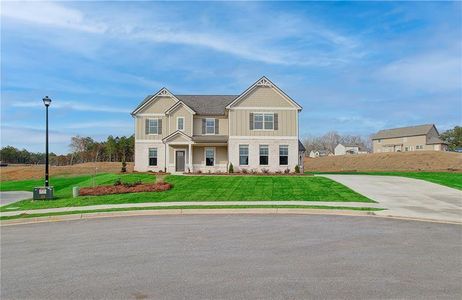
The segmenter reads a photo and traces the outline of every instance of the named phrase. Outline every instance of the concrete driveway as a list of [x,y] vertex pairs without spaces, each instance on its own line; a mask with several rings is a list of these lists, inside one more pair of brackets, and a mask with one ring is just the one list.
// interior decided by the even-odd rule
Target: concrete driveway
[[375,218],[314,215],[241,215],[213,216],[194,216],[123,217],[2,227],[1,255],[2,259],[1,299],[368,299],[462,299],[462,250],[460,237],[462,226]]
[[17,201],[26,199],[30,199],[34,196],[32,192],[18,191],[10,191],[8,192],[0,192],[0,206],[6,205]]
[[402,177],[388,176],[362,175],[318,175],[334,180],[371,199],[379,202],[381,207],[388,208],[384,211],[375,213],[379,215],[425,219],[455,222],[462,222],[462,191],[425,181],[416,179]]

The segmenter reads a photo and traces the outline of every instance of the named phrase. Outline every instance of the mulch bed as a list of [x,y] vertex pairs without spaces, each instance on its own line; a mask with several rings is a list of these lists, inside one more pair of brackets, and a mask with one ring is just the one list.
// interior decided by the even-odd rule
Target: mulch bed
[[148,184],[144,184],[130,185],[132,186],[122,184],[120,185],[111,185],[92,187],[85,187],[80,189],[80,195],[83,196],[93,195],[97,196],[97,195],[120,194],[128,193],[149,192],[159,192],[168,190],[172,188],[172,186],[170,183],[160,182],[161,183]]

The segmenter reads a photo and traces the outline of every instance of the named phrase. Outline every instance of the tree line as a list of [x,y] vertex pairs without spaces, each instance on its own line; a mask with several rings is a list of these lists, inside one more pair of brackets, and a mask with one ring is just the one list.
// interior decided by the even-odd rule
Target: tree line
[[372,143],[369,137],[367,138],[357,135],[342,135],[335,131],[331,131],[319,136],[310,136],[303,138],[302,142],[306,149],[306,156],[312,151],[322,150],[326,150],[333,153],[336,146],[340,143],[344,145],[358,145],[362,149],[368,151],[372,151]]
[[[111,135],[104,141],[99,142],[90,137],[75,136],[71,138],[70,149],[70,153],[63,155],[58,155],[52,152],[49,154],[50,164],[55,165],[69,165],[88,162],[129,162],[134,160],[134,135],[128,137],[124,136],[118,137],[114,137]],[[45,153],[37,152],[38,153],[30,152],[25,149],[20,150],[12,146],[7,146],[0,149],[0,161],[13,164],[41,164],[45,163]]]

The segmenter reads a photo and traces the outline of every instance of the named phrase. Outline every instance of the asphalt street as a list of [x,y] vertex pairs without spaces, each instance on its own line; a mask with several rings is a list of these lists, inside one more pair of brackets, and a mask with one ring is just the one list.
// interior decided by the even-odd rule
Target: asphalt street
[[309,298],[338,299],[371,299],[396,298],[433,299],[438,298],[461,299],[462,292],[462,226],[458,225],[364,217],[309,215],[200,215],[182,216],[125,217],[10,226],[1,226],[1,299],[258,299],[305,299]]

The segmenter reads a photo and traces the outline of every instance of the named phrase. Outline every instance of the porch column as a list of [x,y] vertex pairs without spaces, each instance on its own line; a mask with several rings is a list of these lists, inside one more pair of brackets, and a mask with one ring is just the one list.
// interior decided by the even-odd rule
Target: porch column
[[193,171],[192,155],[192,145],[193,144],[189,143],[188,148],[189,152],[188,150],[189,160],[189,168],[192,173]]

